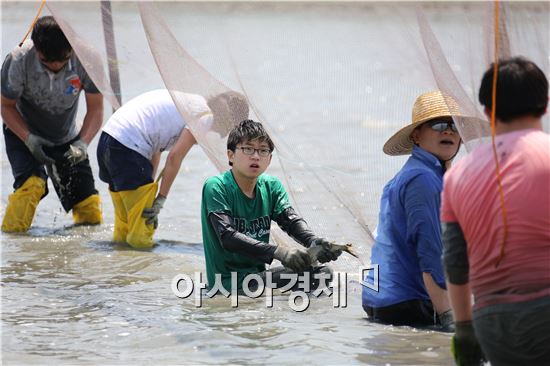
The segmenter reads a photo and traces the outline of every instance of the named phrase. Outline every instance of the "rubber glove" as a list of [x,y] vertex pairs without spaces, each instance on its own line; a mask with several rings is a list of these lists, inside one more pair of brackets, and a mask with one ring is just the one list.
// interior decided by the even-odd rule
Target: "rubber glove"
[[486,361],[485,357],[475,335],[472,321],[463,321],[454,323],[456,329],[455,334],[452,338],[451,343],[451,353],[453,354],[455,361],[458,366],[481,365]]
[[155,199],[151,208],[145,208],[142,213],[142,217],[147,219],[145,224],[154,225],[155,230],[158,226],[158,216],[167,198],[159,194]]
[[67,151],[64,156],[73,166],[87,159],[87,151],[88,145],[84,142],[79,139],[72,143]]
[[29,133],[28,137],[24,142],[27,147],[35,159],[39,162],[43,164],[52,164],[56,162],[53,159],[47,156],[43,149],[44,146],[49,147],[53,147],[54,145],[53,143],[41,137],[31,133]]
[[305,248],[301,247],[291,247],[289,248],[278,245],[274,253],[274,258],[278,260],[282,263],[284,267],[288,268],[295,272],[299,273],[304,271],[311,266],[311,261],[310,257]]
[[312,242],[311,247],[317,246],[321,246],[322,250],[317,254],[317,259],[320,263],[324,263],[336,260],[342,253],[342,251],[338,249],[333,249],[331,242],[324,238],[317,238]]

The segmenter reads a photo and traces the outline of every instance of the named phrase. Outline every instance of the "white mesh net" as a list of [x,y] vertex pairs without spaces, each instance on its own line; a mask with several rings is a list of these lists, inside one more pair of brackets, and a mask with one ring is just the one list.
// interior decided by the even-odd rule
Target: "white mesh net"
[[[112,3],[48,2],[47,6],[59,22],[94,81],[115,109],[122,92],[122,102],[145,91],[163,86],[169,89],[184,119],[186,115],[178,96],[180,92],[198,94],[207,99],[232,89],[245,94],[251,109],[251,117],[264,123],[276,145],[276,156],[268,173],[279,176],[287,188],[294,206],[316,232],[333,240],[353,243],[365,264],[373,242],[372,231],[376,225],[380,193],[386,181],[393,176],[405,159],[382,155],[382,145],[393,133],[410,122],[411,109],[417,95],[437,88],[457,101],[462,115],[479,118],[476,123],[455,117],[466,148],[471,149],[489,135],[488,125],[477,101],[478,82],[494,56],[494,3],[148,3],[116,2]],[[549,3],[501,3],[499,41],[501,55],[523,55],[533,60],[547,73],[549,64]],[[196,139],[219,171],[227,169],[225,136],[200,127],[200,122],[189,121]],[[350,256],[337,261],[337,269],[356,269],[361,264]],[[286,243],[291,240],[279,230],[275,230],[275,240]],[[121,87],[116,85],[117,68]],[[547,116],[543,124],[548,131]]]

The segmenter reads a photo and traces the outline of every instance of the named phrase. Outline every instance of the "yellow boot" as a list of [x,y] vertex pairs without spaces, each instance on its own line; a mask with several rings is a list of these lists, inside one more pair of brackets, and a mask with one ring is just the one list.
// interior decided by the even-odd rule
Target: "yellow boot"
[[122,191],[118,192],[122,200],[127,213],[128,233],[126,239],[127,243],[131,246],[138,249],[145,249],[153,247],[153,239],[154,229],[153,225],[147,225],[144,218],[141,217],[144,208],[148,208],[152,206],[159,185],[155,182],[142,186],[135,190]]
[[114,224],[113,239],[114,242],[122,243],[127,241],[128,227],[128,221],[126,209],[123,201],[120,196],[120,192],[109,191],[112,199],[114,210],[115,220]]
[[100,207],[101,203],[100,198],[98,194],[93,194],[82,201],[73,206],[72,210],[73,220],[75,224],[97,225],[102,223],[102,215]]
[[2,225],[2,231],[7,232],[24,232],[28,230],[33,220],[36,208],[40,200],[45,193],[46,187],[46,181],[43,179],[36,176],[30,176],[24,183],[24,184],[8,197],[8,203]]

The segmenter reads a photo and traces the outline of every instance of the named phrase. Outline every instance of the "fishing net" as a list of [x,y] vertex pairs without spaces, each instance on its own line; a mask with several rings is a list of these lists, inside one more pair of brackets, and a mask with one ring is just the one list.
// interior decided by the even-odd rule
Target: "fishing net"
[[[494,59],[494,3],[488,3],[221,3],[47,2],[47,7],[59,22],[91,76],[113,107],[145,91],[161,87],[169,89],[178,109],[187,121],[180,93],[198,94],[207,99],[233,89],[245,95],[253,118],[262,121],[275,142],[276,152],[268,173],[279,176],[289,192],[293,205],[319,235],[344,243],[353,243],[362,261],[368,264],[382,188],[401,166],[407,157],[387,157],[382,152],[383,143],[397,130],[410,122],[412,106],[417,95],[437,88],[459,105],[460,113],[453,117],[468,151],[488,139],[489,125],[477,101],[477,92],[482,74]],[[549,3],[507,3],[501,4],[498,36],[500,56],[523,55],[533,60],[547,73],[549,65]],[[219,171],[227,169],[225,136],[202,126],[200,120],[189,122],[198,143]],[[336,270],[356,271],[362,263],[345,255],[336,262]],[[275,227],[273,240],[292,246],[292,240]],[[543,124],[548,132],[548,117]]]

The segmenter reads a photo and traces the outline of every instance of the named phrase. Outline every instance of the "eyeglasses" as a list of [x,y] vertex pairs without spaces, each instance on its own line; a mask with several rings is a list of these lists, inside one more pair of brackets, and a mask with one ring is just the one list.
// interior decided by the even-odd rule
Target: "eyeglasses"
[[445,120],[433,120],[435,121],[428,122],[428,124],[431,128],[431,129],[435,131],[442,132],[446,130],[449,128],[454,132],[458,132],[458,130],[454,122]]
[[238,147],[236,148],[242,150],[243,154],[251,156],[257,151],[259,156],[262,157],[266,157],[270,155],[272,151],[270,149],[264,148],[257,149],[250,147],[247,146],[243,147]]

